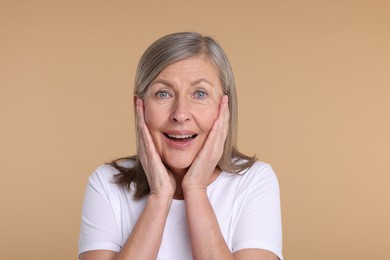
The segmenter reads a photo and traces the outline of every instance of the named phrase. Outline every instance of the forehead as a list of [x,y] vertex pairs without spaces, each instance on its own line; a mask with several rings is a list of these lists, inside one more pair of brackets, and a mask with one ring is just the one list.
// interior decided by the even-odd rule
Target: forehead
[[204,55],[199,55],[201,56],[196,56],[187,58],[176,62],[169,65],[165,68],[158,74],[156,78],[168,77],[171,78],[186,77],[196,79],[200,77],[215,81],[219,81],[218,71],[215,65]]

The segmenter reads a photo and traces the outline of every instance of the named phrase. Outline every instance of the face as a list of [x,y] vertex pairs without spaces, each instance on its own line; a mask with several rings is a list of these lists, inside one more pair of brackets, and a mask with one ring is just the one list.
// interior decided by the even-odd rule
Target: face
[[214,122],[218,115],[220,101],[223,93],[221,85],[216,68],[208,59],[203,56],[196,56],[172,64],[164,69],[151,84],[144,98],[145,114],[145,121],[148,127],[157,150],[162,160],[172,171],[177,172],[183,171],[189,167],[202,147]]

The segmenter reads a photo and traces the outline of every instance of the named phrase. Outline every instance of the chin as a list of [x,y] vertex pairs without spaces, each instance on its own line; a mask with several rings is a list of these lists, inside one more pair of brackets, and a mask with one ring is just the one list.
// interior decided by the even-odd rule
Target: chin
[[185,160],[178,159],[174,160],[168,160],[164,163],[174,172],[180,172],[188,169],[191,165],[193,161],[194,160]]

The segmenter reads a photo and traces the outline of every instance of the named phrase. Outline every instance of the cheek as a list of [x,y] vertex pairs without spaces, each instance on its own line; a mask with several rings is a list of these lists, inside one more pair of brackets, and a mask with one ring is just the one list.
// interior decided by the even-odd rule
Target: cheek
[[211,129],[212,128],[214,123],[218,116],[218,110],[219,106],[217,105],[213,107],[206,110],[199,114],[198,118],[199,122],[201,122],[200,124],[203,131],[208,133]]
[[150,131],[152,131],[156,129],[160,123],[161,118],[162,118],[161,114],[161,110],[156,109],[155,110],[153,106],[148,106],[146,103],[145,105],[144,114],[145,122],[148,127]]

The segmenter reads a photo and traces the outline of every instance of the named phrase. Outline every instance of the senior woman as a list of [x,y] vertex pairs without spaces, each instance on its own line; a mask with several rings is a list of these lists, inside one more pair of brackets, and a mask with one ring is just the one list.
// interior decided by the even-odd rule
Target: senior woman
[[237,102],[235,84],[231,67],[223,50],[212,38],[195,33],[175,33],[160,38],[147,49],[140,60],[135,79],[134,102],[136,114],[137,142],[137,155],[120,159],[98,168],[89,179],[83,204],[81,230],[79,241],[79,256],[81,260],[138,259],[282,259],[282,240],[279,189],[277,178],[269,164],[257,162],[255,158],[240,153],[236,147],[237,119]]

